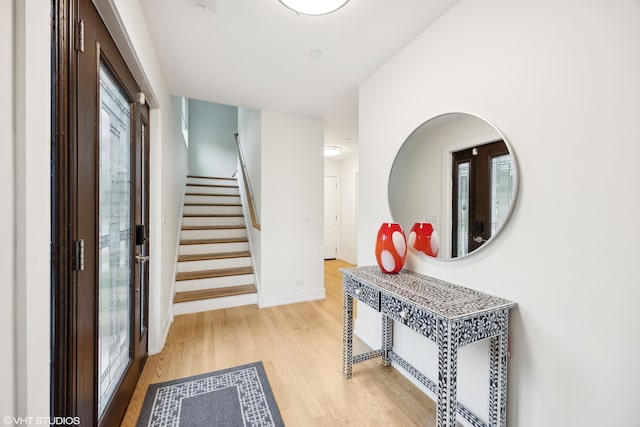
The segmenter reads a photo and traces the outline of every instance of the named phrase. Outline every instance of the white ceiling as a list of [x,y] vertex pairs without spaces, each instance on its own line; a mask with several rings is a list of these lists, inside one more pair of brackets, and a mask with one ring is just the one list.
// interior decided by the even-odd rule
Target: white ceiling
[[[276,0],[213,0],[210,11],[196,5],[204,0],[140,0],[170,92],[174,95],[255,109],[262,109],[323,119],[325,123],[325,144],[346,146],[343,158],[355,150],[358,138],[358,84],[437,19],[458,0],[352,0],[333,14],[318,16],[297,15]],[[322,56],[313,59],[311,51],[319,51]]]

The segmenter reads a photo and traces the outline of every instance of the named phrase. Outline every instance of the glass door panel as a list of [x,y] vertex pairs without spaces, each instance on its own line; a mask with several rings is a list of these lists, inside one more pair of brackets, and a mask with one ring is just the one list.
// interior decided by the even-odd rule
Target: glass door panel
[[495,235],[505,221],[509,213],[513,200],[515,181],[515,171],[512,156],[509,154],[491,158],[491,219],[492,235]]
[[130,104],[119,84],[102,62],[100,68],[99,119],[99,222],[98,347],[98,416],[101,416],[124,375],[131,360],[131,334],[132,234],[131,230],[132,216],[131,109]]
[[470,167],[470,162],[465,162],[457,164],[457,170],[458,190],[456,195],[457,211],[457,257],[465,255],[468,253],[469,219],[470,193],[470,183],[469,179]]

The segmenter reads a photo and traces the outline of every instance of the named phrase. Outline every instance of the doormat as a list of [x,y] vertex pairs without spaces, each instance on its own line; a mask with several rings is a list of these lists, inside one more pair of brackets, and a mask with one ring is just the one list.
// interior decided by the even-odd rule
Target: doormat
[[149,386],[136,427],[201,427],[205,426],[226,427],[284,427],[283,422],[261,361],[245,365],[181,379],[155,384]]

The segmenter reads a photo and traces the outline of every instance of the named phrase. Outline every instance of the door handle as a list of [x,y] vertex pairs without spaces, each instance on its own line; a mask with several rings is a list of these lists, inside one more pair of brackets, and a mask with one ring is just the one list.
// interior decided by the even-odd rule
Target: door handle
[[479,243],[483,243],[487,241],[487,239],[485,239],[481,236],[477,235],[473,237],[474,242]]
[[141,262],[145,262],[149,260],[149,256],[145,256],[140,254],[136,254],[135,256],[136,262],[141,263]]

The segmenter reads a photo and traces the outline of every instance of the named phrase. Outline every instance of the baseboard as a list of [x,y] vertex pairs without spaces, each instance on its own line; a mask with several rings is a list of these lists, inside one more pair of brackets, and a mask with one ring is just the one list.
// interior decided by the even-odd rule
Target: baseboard
[[342,253],[338,253],[337,255],[337,259],[342,260],[351,264],[357,265],[357,259],[347,254]]
[[371,328],[370,325],[365,322],[360,321],[357,317],[354,322],[354,334],[368,346],[372,349],[379,349],[381,346],[381,333],[379,328]]
[[326,295],[324,286],[321,288],[311,289],[289,292],[284,292],[266,295],[262,294],[260,296],[259,307],[262,308],[311,301],[325,299]]

